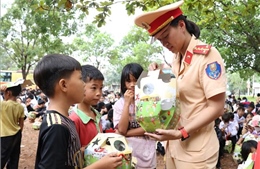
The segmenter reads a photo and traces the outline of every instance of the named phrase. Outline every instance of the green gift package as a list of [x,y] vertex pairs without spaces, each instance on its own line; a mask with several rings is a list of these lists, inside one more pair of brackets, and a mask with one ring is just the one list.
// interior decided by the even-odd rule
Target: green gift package
[[157,71],[142,72],[136,83],[135,88],[135,104],[136,118],[141,127],[147,132],[155,132],[156,129],[174,129],[178,123],[180,114],[176,109],[176,79],[171,77],[171,74],[166,74],[162,73],[161,74],[159,70],[155,70]]
[[90,143],[89,143],[84,152],[84,166],[88,166],[92,164],[100,159],[106,155],[113,152],[117,152],[118,156],[122,156],[122,165],[116,168],[117,169],[132,169],[132,150],[128,145],[127,141],[124,136],[118,134],[112,133],[98,133]]

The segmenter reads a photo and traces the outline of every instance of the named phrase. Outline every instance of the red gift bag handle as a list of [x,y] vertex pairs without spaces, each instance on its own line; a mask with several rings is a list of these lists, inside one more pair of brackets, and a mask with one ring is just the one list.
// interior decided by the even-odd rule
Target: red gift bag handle
[[254,169],[260,169],[260,141],[259,141],[257,146],[257,150],[255,154],[254,161]]

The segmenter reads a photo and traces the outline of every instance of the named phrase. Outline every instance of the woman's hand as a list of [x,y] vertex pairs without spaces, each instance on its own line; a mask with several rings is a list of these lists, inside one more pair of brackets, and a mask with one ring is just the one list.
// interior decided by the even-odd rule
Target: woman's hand
[[161,65],[160,65],[157,63],[154,62],[150,64],[148,68],[149,71],[153,71],[159,69],[161,69]]
[[146,133],[144,134],[158,141],[162,141],[171,140],[181,139],[182,135],[182,133],[178,130],[171,130],[157,129],[155,133]]

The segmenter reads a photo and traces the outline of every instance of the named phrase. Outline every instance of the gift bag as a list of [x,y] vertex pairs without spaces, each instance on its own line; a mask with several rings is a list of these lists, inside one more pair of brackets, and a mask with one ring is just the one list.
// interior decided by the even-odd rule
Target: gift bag
[[176,78],[171,78],[171,74],[160,74],[160,69],[155,71],[149,71],[148,73],[144,71],[139,77],[135,86],[135,105],[136,117],[138,122],[143,129],[147,132],[154,132],[157,128],[164,129],[174,129],[179,121],[180,113],[179,111],[176,111]]
[[92,140],[86,148],[84,152],[84,166],[88,166],[92,164],[100,159],[106,155],[113,152],[117,152],[118,156],[122,156],[122,165],[116,168],[119,169],[131,169],[132,167],[132,150],[128,145],[127,141],[124,136],[118,134],[112,133],[98,133]]

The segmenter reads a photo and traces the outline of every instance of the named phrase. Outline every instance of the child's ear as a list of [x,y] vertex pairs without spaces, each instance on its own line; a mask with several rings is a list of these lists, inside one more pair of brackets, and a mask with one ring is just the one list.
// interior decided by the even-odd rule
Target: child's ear
[[64,92],[66,92],[68,88],[67,87],[67,81],[65,79],[61,79],[58,84],[59,84],[60,89]]
[[8,90],[9,91],[5,91],[7,96],[10,96],[8,97],[12,96],[12,91]]

